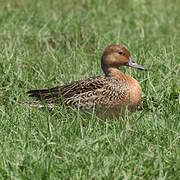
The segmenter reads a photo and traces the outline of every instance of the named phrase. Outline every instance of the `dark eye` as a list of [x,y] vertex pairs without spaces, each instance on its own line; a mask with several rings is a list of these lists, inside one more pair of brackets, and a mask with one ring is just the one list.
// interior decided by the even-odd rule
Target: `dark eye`
[[123,55],[123,52],[119,52],[120,55]]

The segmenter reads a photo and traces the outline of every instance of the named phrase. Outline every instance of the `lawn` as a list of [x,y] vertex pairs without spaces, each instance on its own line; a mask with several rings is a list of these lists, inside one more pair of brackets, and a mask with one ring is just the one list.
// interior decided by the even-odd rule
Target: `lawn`
[[[180,175],[180,42],[180,0],[131,0],[127,1],[119,0],[39,0],[0,0],[0,7],[0,179],[136,179],[178,179]],[[140,82],[143,90],[143,95],[146,106],[144,110],[135,112],[129,117],[131,130],[127,132],[125,126],[126,122],[122,119],[103,122],[93,115],[84,115],[81,111],[76,110],[70,114],[64,107],[59,107],[52,112],[46,108],[39,110],[23,104],[31,99],[27,97],[26,90],[48,87],[65,84],[75,80],[83,79],[92,76],[102,74],[100,59],[104,48],[111,43],[119,43],[127,46],[138,63],[144,65],[148,68],[148,72],[142,72],[131,69],[121,69],[125,72],[130,74]]]

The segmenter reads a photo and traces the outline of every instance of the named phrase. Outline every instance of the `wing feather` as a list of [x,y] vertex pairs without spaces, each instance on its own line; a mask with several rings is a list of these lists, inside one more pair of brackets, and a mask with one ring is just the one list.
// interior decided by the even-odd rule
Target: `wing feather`
[[108,77],[98,76],[96,77],[88,78],[88,79],[80,81],[75,82],[68,85],[61,86],[59,87],[55,87],[50,89],[34,90],[27,92],[28,93],[30,97],[34,97],[36,98],[38,102],[44,100],[49,104],[64,102],[66,105],[74,107],[79,107],[83,109],[88,109],[92,108],[96,106],[117,106],[121,104],[128,95],[129,91],[129,89],[126,83],[113,77]]

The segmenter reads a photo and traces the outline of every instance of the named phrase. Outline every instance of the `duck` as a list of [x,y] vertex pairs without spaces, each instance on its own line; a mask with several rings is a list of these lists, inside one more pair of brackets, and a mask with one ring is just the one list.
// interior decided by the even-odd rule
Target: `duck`
[[132,58],[129,50],[125,46],[118,44],[112,44],[106,47],[102,55],[101,62],[101,67],[103,71],[104,75],[100,75],[77,81],[64,85],[55,87],[36,90],[31,90],[27,92],[28,96],[35,98],[32,106],[37,107],[44,107],[45,105],[50,108],[54,108],[60,104],[64,104],[68,107],[81,109],[87,111],[94,111],[99,114],[105,118],[110,117],[114,117],[119,118],[124,110],[131,112],[136,111],[137,107],[141,105],[142,97],[142,89],[138,81],[134,78],[129,75],[122,72],[121,69],[122,66],[134,68],[143,71],[147,68],[136,63],[134,59]]

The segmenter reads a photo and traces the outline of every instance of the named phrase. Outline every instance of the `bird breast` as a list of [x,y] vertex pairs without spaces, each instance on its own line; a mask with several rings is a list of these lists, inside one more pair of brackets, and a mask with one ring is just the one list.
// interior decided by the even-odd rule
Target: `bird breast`
[[129,101],[128,106],[131,111],[135,110],[141,103],[142,95],[142,91],[141,87],[138,82],[138,81],[131,77],[131,80],[129,80],[128,85],[130,90],[129,93]]

